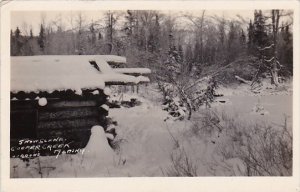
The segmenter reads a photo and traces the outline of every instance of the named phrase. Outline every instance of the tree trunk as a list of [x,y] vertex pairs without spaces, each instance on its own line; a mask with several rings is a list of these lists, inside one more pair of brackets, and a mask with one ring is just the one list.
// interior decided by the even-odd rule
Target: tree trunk
[[272,10],[272,19],[273,37],[273,45],[274,43],[273,50],[273,55],[274,59],[272,63],[271,68],[270,70],[272,79],[271,78],[271,83],[275,85],[277,87],[279,85],[278,76],[278,69],[277,64],[278,66],[277,53],[277,35],[280,16],[279,10]]
[[271,82],[271,84],[273,84],[277,87],[279,84],[278,72],[277,65],[276,61],[274,61],[272,66],[270,70],[271,74],[271,79],[272,77]]

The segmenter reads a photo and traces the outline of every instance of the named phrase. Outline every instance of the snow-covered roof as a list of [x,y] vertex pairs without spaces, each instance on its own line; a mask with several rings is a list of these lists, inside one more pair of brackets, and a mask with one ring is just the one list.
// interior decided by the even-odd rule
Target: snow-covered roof
[[137,81],[141,83],[142,82],[150,82],[150,79],[147,77],[143,76],[139,76],[135,78],[137,79]]
[[123,63],[126,63],[126,58],[121,56],[111,55],[92,55],[96,57],[94,58],[97,58],[105,60],[107,62]]
[[[106,82],[114,83],[112,82],[132,83],[136,84],[142,82],[149,82],[149,78],[141,76],[137,77],[116,73],[107,63],[108,60],[115,60],[123,58],[123,57],[107,55],[45,55],[41,56],[25,56],[11,57],[11,92],[17,92],[22,91],[29,92],[33,91],[34,92],[44,91],[51,92],[55,90],[64,90],[68,89],[77,90],[85,89],[104,88]],[[99,72],[91,65],[90,61],[95,61],[100,70]]]
[[11,91],[14,92],[23,91],[27,92],[34,91],[32,92],[44,91],[51,92],[55,90],[60,90],[73,89],[71,90],[98,88],[104,88],[105,83],[103,79],[99,74],[99,72],[92,67],[87,62],[86,58],[82,57],[75,57],[61,56],[57,57],[51,56],[20,56],[16,57],[11,57]]
[[129,74],[150,74],[151,72],[151,70],[147,68],[115,68],[112,70],[118,73]]

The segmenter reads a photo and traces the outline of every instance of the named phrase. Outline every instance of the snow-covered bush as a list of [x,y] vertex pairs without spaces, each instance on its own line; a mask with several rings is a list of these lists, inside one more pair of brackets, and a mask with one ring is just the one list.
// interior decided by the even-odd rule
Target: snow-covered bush
[[168,96],[166,96],[165,100],[162,106],[163,108],[163,110],[168,111],[169,115],[173,117],[175,117],[176,120],[183,120],[186,115],[187,110],[183,102],[182,103],[178,97],[172,98],[171,98]]
[[164,97],[163,105],[163,109],[169,112],[169,115],[177,119],[182,120],[186,117],[189,119],[191,118],[192,111],[198,111],[199,107],[204,105],[210,108],[210,103],[214,101],[216,95],[215,91],[217,88],[217,82],[212,78],[208,77],[200,84],[195,83],[191,85],[193,86],[189,86],[191,81],[191,79],[186,80],[180,82],[186,82],[182,84],[163,83],[159,83],[159,88],[162,92]]

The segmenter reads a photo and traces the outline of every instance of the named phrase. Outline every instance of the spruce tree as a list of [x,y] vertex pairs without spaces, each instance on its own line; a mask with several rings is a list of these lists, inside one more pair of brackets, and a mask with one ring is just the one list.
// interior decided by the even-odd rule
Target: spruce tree
[[174,44],[174,39],[172,31],[170,31],[169,34],[169,47],[167,55],[167,58],[165,63],[168,74],[168,81],[173,82],[173,83],[177,81],[176,80],[180,72],[181,64],[180,65],[180,60],[181,60],[176,47]]
[[254,27],[252,23],[252,20],[250,20],[248,30],[248,41],[247,45],[248,51],[249,54],[253,54],[255,53],[254,40]]
[[41,50],[43,53],[45,50],[45,30],[43,24],[41,24],[40,27],[40,31],[38,39],[38,43]]
[[33,33],[31,28],[30,30],[30,37],[32,40],[33,37]]
[[265,21],[266,19],[262,13],[262,12],[260,9],[259,11],[255,10],[254,17],[254,21],[253,28],[254,26],[253,42],[256,49],[260,49],[263,48],[268,45],[269,41],[268,40],[268,36],[266,31],[266,27]]

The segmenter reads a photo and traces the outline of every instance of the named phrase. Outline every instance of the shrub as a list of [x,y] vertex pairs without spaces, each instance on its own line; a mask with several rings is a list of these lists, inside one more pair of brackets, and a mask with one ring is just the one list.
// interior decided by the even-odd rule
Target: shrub
[[180,177],[193,177],[197,176],[197,167],[192,159],[187,154],[184,148],[180,148],[174,152],[170,154],[171,166],[164,172],[163,170],[163,174],[167,176],[170,176],[175,177],[173,176]]
[[[216,152],[219,159],[217,162],[210,162],[214,170],[218,167],[225,170],[222,171],[235,175],[256,176],[288,176],[292,175],[292,161],[293,157],[292,144],[293,137],[288,127],[286,118],[282,126],[278,126],[259,123],[253,124],[247,124],[236,118],[230,117],[224,113],[220,114],[210,110],[204,112],[198,120],[194,121],[189,133],[201,139],[211,140],[212,143],[216,144]],[[237,167],[244,167],[236,173],[232,165],[229,166],[227,162],[238,158],[238,162],[242,162]]]
[[284,121],[284,125],[280,127],[258,123],[254,125],[248,124],[244,124],[230,117],[223,116],[222,120],[223,122],[222,129],[226,130],[225,139],[223,139],[218,152],[224,159],[235,158],[241,159],[247,171],[242,175],[253,176],[286,176],[292,174],[292,160],[293,156],[292,147],[292,135],[288,129],[287,120]]

